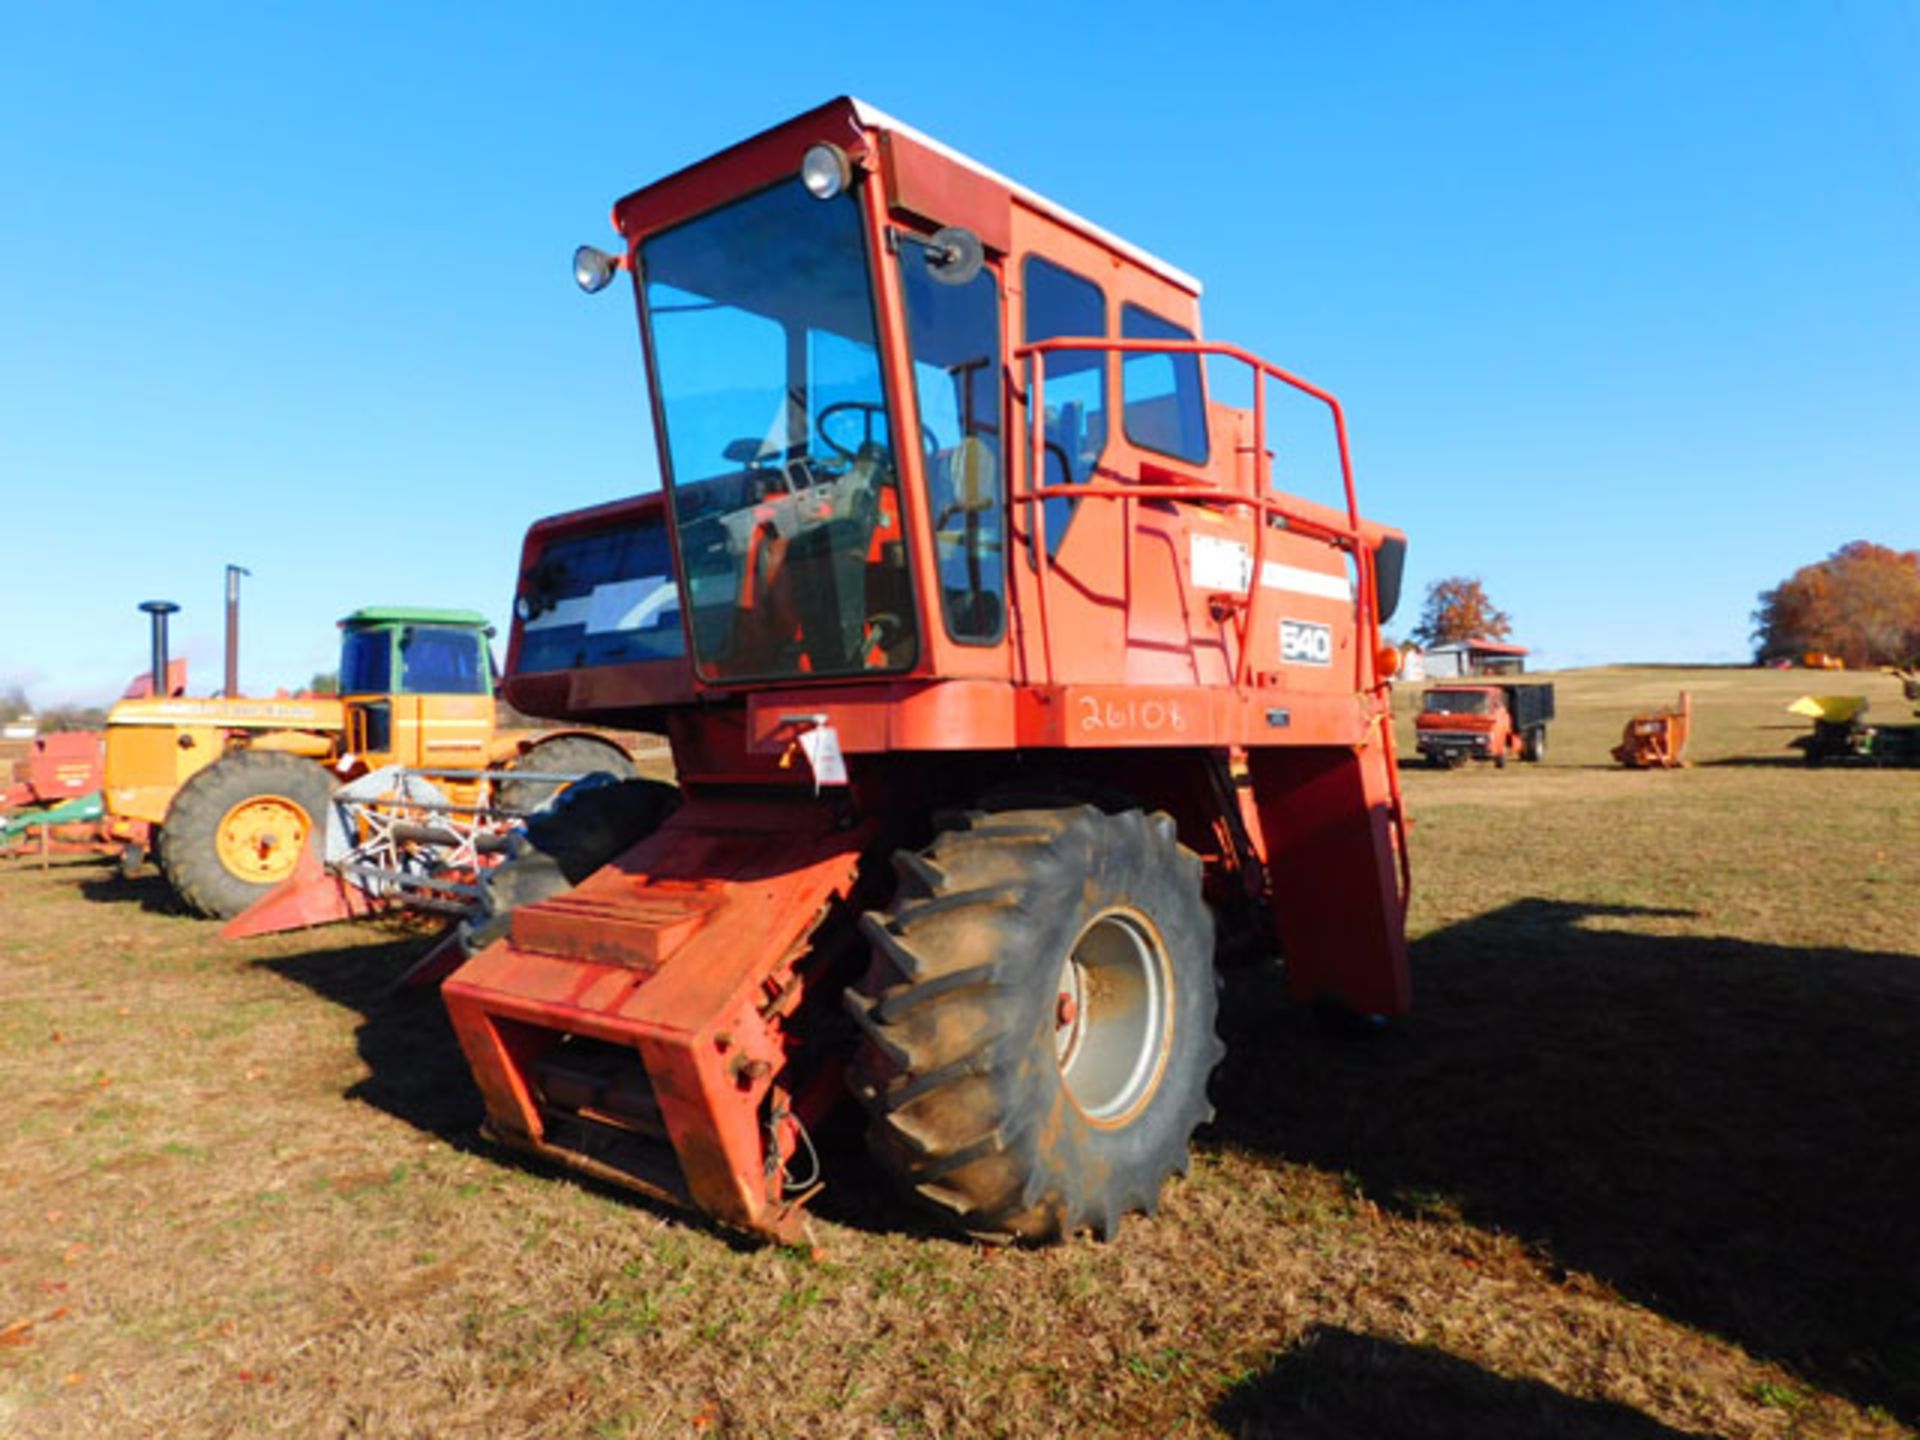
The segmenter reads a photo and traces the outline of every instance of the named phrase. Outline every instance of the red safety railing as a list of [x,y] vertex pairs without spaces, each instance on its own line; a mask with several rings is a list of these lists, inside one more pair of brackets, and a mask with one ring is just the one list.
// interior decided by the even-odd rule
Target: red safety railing
[[[1047,547],[1044,502],[1050,499],[1152,500],[1250,509],[1258,515],[1246,590],[1235,606],[1240,615],[1234,676],[1235,691],[1243,690],[1252,678],[1251,661],[1264,571],[1267,534],[1275,517],[1288,532],[1323,540],[1354,556],[1356,625],[1354,687],[1380,700],[1379,717],[1398,845],[1403,897],[1412,893],[1404,808],[1395,759],[1387,676],[1369,680],[1367,666],[1381,646],[1375,599],[1374,554],[1363,538],[1344,412],[1336,396],[1240,347],[1216,342],[1187,340],[1058,337],[1014,347],[1013,357],[1029,361],[1031,396],[1027,414],[1029,462],[1023,491],[1011,496],[1014,505],[1026,504],[1036,567],[1043,663],[1048,684],[1054,683],[1049,604],[1052,558]],[[1128,482],[1045,485],[1045,368],[1048,354],[1083,351],[1217,356],[1244,364],[1253,372],[1253,460],[1250,481],[1243,487],[1237,466],[1228,487],[1197,478],[1187,483]],[[1266,381],[1279,382],[1327,406],[1335,431],[1346,506],[1346,526],[1334,526],[1307,514],[1271,487],[1271,460],[1266,443]]]

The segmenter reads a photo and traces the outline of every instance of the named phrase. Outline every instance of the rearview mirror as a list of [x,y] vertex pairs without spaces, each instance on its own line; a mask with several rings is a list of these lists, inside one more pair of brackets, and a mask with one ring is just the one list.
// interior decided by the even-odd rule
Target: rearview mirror
[[958,286],[967,284],[979,274],[984,264],[984,247],[978,235],[965,227],[951,226],[940,229],[928,240],[923,242],[925,259],[932,277],[943,284]]
[[1379,624],[1386,625],[1397,609],[1401,594],[1406,548],[1406,540],[1398,536],[1390,536],[1384,540],[1375,554],[1374,568],[1376,585],[1376,600]]

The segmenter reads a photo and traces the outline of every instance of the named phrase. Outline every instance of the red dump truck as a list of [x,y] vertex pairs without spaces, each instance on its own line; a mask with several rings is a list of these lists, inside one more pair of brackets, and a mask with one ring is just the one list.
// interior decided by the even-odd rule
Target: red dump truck
[[1499,768],[1511,757],[1535,763],[1545,758],[1547,723],[1554,718],[1554,691],[1550,683],[1461,682],[1433,686],[1426,691],[1416,722],[1417,751],[1434,767],[1449,768],[1469,760],[1491,760]]

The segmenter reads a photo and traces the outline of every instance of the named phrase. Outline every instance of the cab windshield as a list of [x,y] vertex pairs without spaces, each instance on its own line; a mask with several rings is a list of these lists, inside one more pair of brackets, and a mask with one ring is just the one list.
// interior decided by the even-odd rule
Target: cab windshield
[[1491,696],[1486,692],[1474,690],[1437,690],[1428,692],[1424,701],[1424,712],[1431,714],[1483,715],[1490,713]]
[[891,671],[913,664],[916,632],[902,534],[896,461],[875,331],[869,264],[857,200],[850,194],[816,201],[795,178],[662,233],[640,246],[642,288],[695,661],[706,678],[736,680]]

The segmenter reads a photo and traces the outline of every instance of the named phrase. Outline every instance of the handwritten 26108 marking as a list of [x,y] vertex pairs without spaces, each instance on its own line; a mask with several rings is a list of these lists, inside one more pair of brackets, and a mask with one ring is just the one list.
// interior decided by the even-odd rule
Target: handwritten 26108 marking
[[1077,701],[1078,710],[1077,723],[1083,733],[1111,731],[1148,732],[1183,732],[1188,729],[1188,721],[1177,701],[1147,698],[1113,699],[1105,700],[1091,696],[1080,696]]

